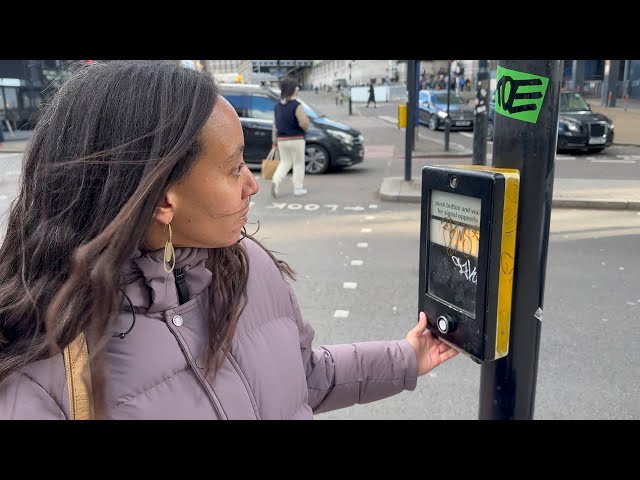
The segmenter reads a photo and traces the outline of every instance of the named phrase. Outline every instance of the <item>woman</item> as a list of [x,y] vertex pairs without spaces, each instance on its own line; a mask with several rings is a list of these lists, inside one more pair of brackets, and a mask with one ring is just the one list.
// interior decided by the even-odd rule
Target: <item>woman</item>
[[[72,419],[70,400],[79,389],[93,402],[92,417],[119,419],[312,419],[313,414],[382,398],[415,388],[417,378],[458,353],[427,334],[425,314],[403,340],[312,347],[314,330],[304,320],[287,278],[293,279],[293,270],[245,232],[250,197],[258,192],[256,180],[243,162],[243,132],[236,112],[220,94],[209,75],[166,61],[114,61],[83,66],[66,81],[45,109],[26,152],[18,197],[11,206],[7,230],[0,254],[0,419]],[[88,345],[90,372],[82,383],[70,382],[64,368],[72,365],[60,352],[83,335]]]
[[281,93],[280,100],[274,107],[274,121],[272,133],[273,146],[277,146],[280,159],[279,165],[273,175],[271,187],[271,194],[273,198],[277,198],[281,181],[293,167],[293,175],[294,195],[299,196],[304,195],[308,192],[304,187],[305,161],[305,141],[304,134],[310,127],[310,121],[304,110],[303,105],[296,99],[299,89],[297,80],[292,77],[284,77],[280,82]]

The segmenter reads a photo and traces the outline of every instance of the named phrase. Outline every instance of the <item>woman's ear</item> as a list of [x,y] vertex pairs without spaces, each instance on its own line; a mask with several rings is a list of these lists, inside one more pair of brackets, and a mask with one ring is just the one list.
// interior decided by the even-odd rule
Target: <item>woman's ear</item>
[[160,223],[164,225],[170,224],[173,219],[175,215],[177,196],[170,188],[164,195],[160,203],[156,207],[154,211],[153,218]]

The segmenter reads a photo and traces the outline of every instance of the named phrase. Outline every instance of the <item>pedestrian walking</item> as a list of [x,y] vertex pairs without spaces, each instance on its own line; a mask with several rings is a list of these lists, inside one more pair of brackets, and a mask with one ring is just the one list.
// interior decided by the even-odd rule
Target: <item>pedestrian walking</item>
[[209,74],[181,66],[173,61],[112,61],[80,65],[44,107],[24,157],[17,199],[10,207],[6,232],[0,248],[0,419],[312,419],[314,414],[382,399],[416,387],[418,378],[459,353],[427,332],[424,312],[403,339],[313,346],[314,328],[305,321],[293,289],[294,270],[245,230],[252,198],[260,187],[243,161],[244,136],[238,115]]
[[376,104],[375,95],[374,84],[372,81],[369,86],[369,95],[366,107],[368,108],[370,103],[373,102],[374,106],[374,108],[377,108]]
[[340,84],[337,85],[336,101],[336,105],[342,105],[344,101],[344,94],[342,90],[342,85]]
[[274,122],[272,132],[272,140],[273,146],[277,146],[280,159],[279,165],[273,175],[271,186],[271,194],[273,198],[277,198],[281,182],[291,169],[293,169],[292,176],[295,196],[305,195],[307,191],[304,187],[305,163],[305,148],[306,144],[304,134],[310,127],[310,120],[304,111],[304,107],[297,99],[299,89],[297,80],[293,77],[287,76],[280,81],[281,96],[274,108]]

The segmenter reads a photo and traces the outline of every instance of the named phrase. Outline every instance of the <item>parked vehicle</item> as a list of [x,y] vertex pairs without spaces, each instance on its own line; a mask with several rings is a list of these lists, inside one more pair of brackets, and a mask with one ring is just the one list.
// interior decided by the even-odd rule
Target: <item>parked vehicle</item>
[[474,106],[461,97],[456,91],[450,91],[448,96],[447,90],[420,90],[418,97],[418,119],[419,123],[425,124],[432,130],[436,130],[444,128],[447,115],[447,103],[449,106],[449,114],[451,122],[450,127],[451,130],[473,130],[475,117]]
[[[602,114],[593,112],[590,106],[579,92],[560,92],[559,104],[558,133],[557,151],[581,150],[585,152],[596,153],[613,144],[614,136],[614,123],[610,118]],[[495,99],[495,94],[493,91],[490,98],[488,118],[487,133],[488,140],[493,141],[494,133]]]
[[[351,166],[364,161],[364,139],[361,132],[345,124],[333,121],[315,110],[298,98],[312,122],[312,127],[305,134],[306,146],[305,157],[306,165],[305,172],[311,174],[323,174],[331,168],[338,169]],[[249,164],[260,164],[270,151],[272,140],[272,131],[275,104],[279,101],[279,93],[278,89],[249,84],[221,84],[221,93],[234,107],[241,121],[245,137],[245,149],[244,154],[245,162]]]

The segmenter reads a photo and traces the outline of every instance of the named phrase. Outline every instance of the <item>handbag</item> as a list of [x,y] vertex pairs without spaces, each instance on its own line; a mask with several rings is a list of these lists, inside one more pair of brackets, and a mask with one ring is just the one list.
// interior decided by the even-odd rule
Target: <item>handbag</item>
[[262,160],[261,171],[262,178],[266,180],[271,180],[275,171],[279,164],[279,155],[277,146],[273,146],[270,151],[266,158]]
[[73,420],[90,420],[95,419],[95,415],[92,394],[92,390],[89,366],[88,350],[86,340],[84,334],[80,333],[68,346],[64,348],[63,354],[68,391],[71,416]]

